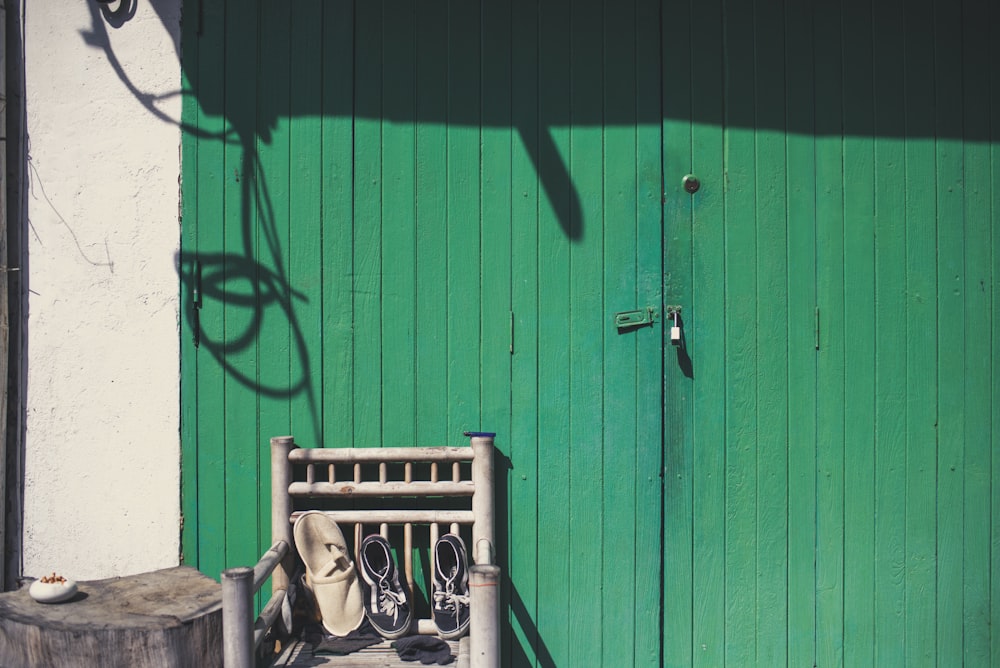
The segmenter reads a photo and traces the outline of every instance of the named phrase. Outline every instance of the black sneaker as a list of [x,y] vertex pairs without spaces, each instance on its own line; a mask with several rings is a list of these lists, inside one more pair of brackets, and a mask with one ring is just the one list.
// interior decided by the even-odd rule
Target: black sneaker
[[408,590],[400,585],[397,569],[393,560],[388,542],[378,534],[366,537],[362,543],[358,563],[361,579],[364,611],[371,624],[380,635],[388,639],[395,639],[403,636],[409,631],[412,619],[412,607],[410,603]]
[[450,533],[439,538],[434,547],[435,565],[433,576],[433,616],[440,638],[448,640],[459,638],[468,631],[470,617],[467,558],[465,544],[459,536]]

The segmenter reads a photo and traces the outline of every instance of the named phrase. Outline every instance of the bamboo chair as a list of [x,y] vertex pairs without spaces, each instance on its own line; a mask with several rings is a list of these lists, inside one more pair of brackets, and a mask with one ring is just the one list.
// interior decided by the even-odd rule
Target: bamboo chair
[[[348,536],[353,533],[355,551],[360,545],[365,527],[377,526],[383,537],[389,538],[389,525],[402,525],[404,562],[401,573],[413,593],[415,580],[412,560],[414,527],[427,527],[430,545],[434,545],[444,524],[452,533],[471,533],[469,550],[470,634],[452,645],[460,666],[475,668],[499,668],[498,585],[500,570],[495,564],[493,433],[467,433],[471,447],[356,448],[299,448],[291,436],[272,437],[272,546],[253,567],[230,568],[222,573],[224,659],[226,668],[249,668],[255,665],[262,642],[279,617],[293,578],[301,565],[293,541],[292,523],[310,504],[324,510]],[[345,657],[311,657],[301,640],[292,640],[274,660],[273,665],[346,665],[413,666],[399,661],[388,641]],[[253,598],[270,576],[273,594],[256,620],[253,616]],[[437,632],[432,619],[416,619],[410,633],[433,634]],[[389,473],[402,470],[402,479],[390,480]],[[455,510],[455,499],[465,499],[464,508]],[[367,501],[363,510],[354,507],[359,500]],[[371,500],[384,500],[374,509]]]

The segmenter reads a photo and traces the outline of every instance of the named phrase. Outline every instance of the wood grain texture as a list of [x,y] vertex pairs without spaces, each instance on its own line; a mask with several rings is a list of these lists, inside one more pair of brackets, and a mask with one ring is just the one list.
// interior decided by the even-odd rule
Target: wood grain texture
[[[683,324],[686,340],[682,350],[666,346],[664,364],[664,386],[663,547],[663,618],[671,622],[662,626],[664,665],[691,665],[694,660],[692,641],[693,615],[696,600],[693,573],[695,458],[694,385],[690,369],[686,375],[683,366],[697,348],[701,305],[694,301],[693,230],[695,201],[701,197],[684,191],[682,179],[693,170],[693,128],[689,117],[692,103],[692,67],[694,60],[689,4],[679,3],[672,12],[662,12],[657,28],[662,38],[661,63],[663,83],[662,100],[664,119],[662,127],[663,173],[664,303],[683,306]],[[665,318],[664,328],[673,323]]]
[[481,159],[481,7],[472,2],[449,6],[447,115],[455,122],[448,122],[445,172],[447,176],[447,252],[448,281],[447,302],[448,380],[447,403],[448,408],[447,433],[449,439],[460,438],[463,431],[484,428],[480,423],[482,394],[481,373],[482,292],[484,277],[481,270],[483,253],[481,228],[482,208],[480,197]]
[[[509,657],[512,665],[532,665],[553,659],[542,632],[540,586],[537,576],[539,563],[545,559],[537,550],[539,543],[538,524],[540,511],[545,507],[541,500],[542,481],[546,474],[541,470],[541,442],[539,432],[541,400],[537,371],[540,349],[539,332],[544,315],[540,309],[538,285],[540,268],[539,248],[539,207],[543,194],[531,156],[538,154],[539,136],[538,104],[540,75],[535,48],[523,48],[511,52],[511,123],[519,136],[513,140],[511,154],[511,309],[513,313],[513,353],[511,357],[511,408],[509,494],[509,570],[511,574],[509,619],[511,628]],[[511,4],[511,43],[537,45],[539,31],[535,3],[530,0],[514,0]]]
[[[664,66],[664,82],[683,81],[669,66],[692,72],[693,163],[713,154],[697,138],[722,128],[727,147],[717,172],[727,180],[726,205],[717,225],[724,230],[724,307],[711,322],[725,322],[725,341],[713,342],[701,328],[704,281],[697,278],[698,257],[716,252],[715,231],[697,226],[710,178],[695,197],[693,301],[699,308],[696,369],[705,370],[704,356],[727,359],[724,379],[714,380],[716,393],[695,390],[692,424],[699,425],[699,413],[725,391],[725,483],[723,515],[714,479],[697,475],[709,455],[694,447],[692,565],[675,576],[695,582],[695,618],[666,632],[665,657],[676,663],[720,663],[710,642],[700,642],[698,606],[709,611],[714,582],[725,582],[728,601],[746,597],[756,617],[752,623],[741,614],[744,605],[729,606],[725,624],[712,624],[706,638],[728,637],[727,655],[747,659],[746,628],[753,627],[755,659],[790,665],[949,662],[972,656],[984,663],[985,634],[969,634],[985,618],[988,565],[983,529],[989,476],[972,462],[986,460],[989,397],[982,362],[974,372],[972,359],[992,359],[984,344],[992,306],[975,292],[976,277],[994,274],[985,221],[996,202],[986,179],[996,152],[984,150],[995,79],[988,82],[990,17],[981,2],[963,3],[961,10],[939,3],[873,3],[847,0],[836,4],[798,3],[776,9],[760,2],[752,9],[725,5],[721,17],[699,2],[688,21],[697,45],[690,66],[675,57]],[[781,432],[772,396],[787,387],[787,489],[772,481],[783,460],[769,440]],[[739,348],[744,333],[729,320],[740,315],[747,280],[758,284],[752,303],[759,338],[749,354]],[[777,361],[763,341],[787,342],[787,380],[775,385],[768,374]],[[741,226],[749,215],[737,183],[753,172],[755,238]],[[746,526],[757,533],[755,584],[746,580]],[[779,305],[787,299],[787,333],[765,335]],[[767,570],[782,539],[787,540],[787,574]],[[740,383],[741,356],[756,357],[756,384]],[[787,240],[775,240],[774,210],[788,216]],[[719,107],[701,106],[718,83],[721,74],[725,93]],[[768,55],[778,34],[784,35],[783,62],[777,67]],[[756,422],[754,458],[745,457],[746,425]],[[714,546],[698,526],[725,520]],[[754,69],[746,65],[746,31],[753,31]],[[775,275],[787,261],[787,286],[771,290]],[[770,176],[787,168],[786,190],[774,188]],[[694,658],[682,659],[687,632],[693,633]],[[785,601],[789,617],[776,623],[772,615]],[[757,505],[752,523],[740,513],[748,502]],[[788,535],[773,529],[785,508]],[[750,244],[756,245],[756,267],[744,254]],[[784,145],[783,153],[772,148],[774,130]],[[739,144],[746,127],[753,128],[752,140]],[[711,46],[722,25],[723,47]],[[748,97],[754,99],[754,114],[744,111]],[[675,150],[664,131],[666,156]],[[711,561],[721,548],[725,562]]]
[[904,653],[907,663],[927,663],[935,661],[937,635],[935,574],[937,569],[936,546],[937,472],[935,455],[938,433],[938,412],[936,402],[938,382],[937,345],[939,338],[935,299],[938,276],[936,257],[937,221],[933,215],[936,189],[927,185],[936,182],[934,137],[933,90],[922,84],[933,78],[933,15],[931,2],[908,3],[905,14],[907,61],[904,75],[905,97],[906,271],[907,332],[906,415],[907,452],[905,461],[906,481],[902,492],[906,498],[905,627]]
[[[569,320],[562,338],[570,353],[567,405],[572,449],[569,456],[568,519],[568,546],[572,579],[580,585],[568,588],[570,610],[585,611],[594,601],[593,592],[602,591],[601,610],[608,609],[612,593],[631,590],[634,574],[627,569],[634,556],[625,554],[623,568],[611,574],[602,567],[607,555],[602,547],[605,522],[631,522],[635,516],[630,493],[622,509],[604,495],[606,486],[619,471],[594,464],[605,460],[603,436],[604,426],[615,427],[616,420],[605,421],[603,411],[604,387],[613,388],[634,368],[634,362],[620,371],[618,365],[604,374],[603,346],[605,336],[618,335],[603,316],[615,307],[604,303],[602,285],[605,272],[624,272],[634,266],[634,260],[617,268],[604,264],[605,237],[629,232],[618,232],[618,220],[603,216],[605,163],[590,156],[606,155],[602,124],[579,124],[571,127],[566,162],[580,201],[578,214],[570,207],[570,227],[577,242],[569,246]],[[573,0],[568,13],[570,35],[569,112],[587,118],[601,118],[603,106],[604,52],[601,3],[593,0]],[[603,653],[606,626],[612,627],[608,635],[633,627],[629,618],[612,621],[603,614],[578,614],[569,629],[572,639],[565,661],[570,665],[582,665]],[[632,646],[619,653],[626,662],[631,662]],[[601,521],[595,521],[594,508],[602,508]],[[618,450],[619,443],[608,443],[609,449]]]
[[788,514],[788,659],[789,665],[813,665],[816,661],[816,621],[817,461],[816,438],[818,389],[817,384],[817,254],[817,166],[815,132],[816,104],[812,66],[815,50],[810,7],[796,3],[786,6],[785,51],[787,124],[791,127],[805,128],[803,133],[789,133],[786,141],[788,241],[789,369]]
[[757,269],[757,206],[758,194],[754,130],[740,126],[734,119],[754,115],[755,69],[752,6],[733,0],[724,3],[727,29],[723,33],[723,49],[729,55],[728,75],[725,79],[724,147],[726,158],[722,184],[724,195],[724,282],[725,382],[724,386],[726,435],[725,446],[725,574],[726,604],[725,627],[725,662],[731,665],[752,665],[756,659],[758,634],[756,627],[757,571],[758,460],[757,385],[758,374]]
[[322,119],[319,168],[322,175],[321,215],[323,220],[321,240],[323,288],[321,300],[323,312],[322,363],[324,369],[337,369],[336,373],[324,373],[317,385],[321,388],[322,430],[326,447],[344,447],[353,443],[354,423],[354,404],[351,400],[354,378],[353,259],[353,202],[355,165],[353,159],[354,123],[352,118],[334,113],[353,93],[355,82],[354,7],[352,3],[322,3],[321,94]]
[[219,584],[190,567],[183,566],[120,578],[78,582],[78,594],[67,602],[56,604],[40,604],[29,597],[27,587],[0,595],[0,664],[7,666],[65,666],[128,668],[180,666],[222,666],[221,590]]
[[[180,300],[181,340],[182,357],[179,378],[181,460],[184,464],[181,481],[181,562],[197,565],[199,548],[199,467],[194,463],[198,461],[198,389],[197,349],[200,345],[200,329],[199,296],[195,292],[200,262],[198,254],[198,203],[199,187],[189,185],[182,190],[181,205],[181,250],[179,268],[182,279]],[[182,40],[187,47],[183,54],[182,85],[194,90],[200,89],[201,83],[197,67],[199,48],[194,22],[188,21],[182,27]],[[186,163],[198,163],[200,143],[195,131],[182,132],[181,153]],[[193,96],[184,96],[182,103],[182,117],[193,131],[206,120],[199,117],[197,99]]]
[[[635,481],[634,514],[629,521],[634,527],[636,573],[630,583],[635,599],[634,641],[635,663],[642,666],[662,666],[663,628],[655,613],[663,619],[661,601],[664,590],[663,558],[664,542],[663,514],[665,510],[663,487],[665,445],[663,360],[665,355],[676,358],[674,351],[665,351],[666,324],[646,330],[636,337],[635,377],[624,374],[633,384],[636,398],[633,466],[624,477]],[[622,200],[622,227],[629,228],[633,222],[627,213],[632,205],[630,198],[635,192],[635,291],[637,304],[664,304],[665,244],[663,201],[664,192],[662,126],[639,120],[653,118],[658,110],[662,113],[661,101],[655,94],[661,75],[658,55],[662,53],[662,40],[658,19],[662,18],[658,3],[636,2],[634,38],[629,38],[628,26],[608,34],[626,36],[621,41],[608,39],[625,58],[620,66],[609,60],[609,79],[631,81],[627,55],[634,55],[636,133],[634,161],[627,156],[632,141],[621,141],[606,128],[609,145],[613,139],[621,154],[621,162],[611,168],[634,174],[635,184],[625,180],[619,190],[609,189],[609,197],[616,192],[628,193]],[[616,417],[615,438],[605,438],[605,450],[621,454],[620,444],[629,442],[631,413],[605,409],[605,423]],[[620,369],[606,363],[606,376],[614,376]],[[615,11],[616,4],[606,4],[605,15]],[[689,405],[680,394],[675,399],[683,405]],[[623,260],[624,272],[630,268],[627,260]],[[604,656],[610,656],[614,650],[607,648]],[[609,630],[607,636],[617,635],[617,631]],[[613,518],[608,527],[620,521]],[[634,162],[635,172],[628,172]],[[649,549],[659,543],[659,549]]]
[[[199,467],[191,464],[198,461],[198,370],[196,350],[200,344],[201,328],[198,298],[194,289],[199,274],[198,236],[198,187],[188,187],[182,189],[180,214],[181,246],[179,269],[181,277],[180,313],[181,329],[180,401],[181,417],[180,421],[181,461],[185,463],[181,480],[181,564],[198,564],[198,485]],[[182,25],[182,40],[187,47],[182,56],[183,64],[181,76],[182,85],[194,90],[200,89],[201,82],[198,71],[199,43],[193,20]],[[182,183],[197,182],[197,166],[200,144],[195,131],[181,133]],[[181,101],[181,117],[191,131],[206,120],[199,117],[197,99],[191,94]]]
[[[710,124],[697,123],[692,126],[691,163],[692,173],[701,177],[703,186],[692,198],[692,265],[691,314],[687,319],[686,336],[697,382],[692,384],[692,456],[693,512],[692,577],[694,594],[691,632],[694,666],[717,666],[725,664],[726,604],[725,548],[726,542],[726,451],[725,395],[719,391],[726,386],[725,248],[724,175],[725,156],[723,128]],[[692,81],[691,114],[693,118],[721,118],[724,106],[722,33],[719,29],[723,18],[722,2],[693,3],[691,9]],[[668,574],[667,579],[684,577],[680,574]]]
[[900,640],[905,634],[905,526],[906,506],[904,493],[906,469],[905,413],[906,341],[905,259],[906,247],[904,144],[898,137],[903,134],[904,107],[903,88],[903,14],[901,2],[888,2],[874,6],[873,59],[875,152],[874,156],[875,184],[874,212],[875,258],[875,455],[874,640],[874,661],[879,664],[900,662]]
[[[256,487],[259,482],[257,404],[256,392],[243,391],[256,385],[259,355],[259,312],[263,307],[257,270],[261,257],[267,257],[256,232],[260,216],[267,216],[257,196],[263,186],[256,144],[257,108],[246,105],[244,100],[256,98],[259,85],[255,61],[242,56],[258,49],[259,13],[241,10],[237,3],[227,1],[224,50],[226,75],[224,109],[236,141],[227,142],[223,151],[224,166],[223,181],[221,230],[223,235],[222,302],[228,304],[222,323],[222,339],[226,366],[220,416],[226,437],[221,469],[225,475],[225,563],[250,563],[259,552],[258,531],[247,530],[246,517],[261,516],[259,506],[262,496]],[[273,225],[273,220],[264,219],[263,226]]]
[[[194,251],[201,266],[200,276],[192,274],[189,289],[197,288],[202,296],[202,305],[193,324],[200,346],[191,344],[183,349],[190,353],[186,367],[196,373],[197,387],[189,389],[183,400],[194,407],[193,423],[187,423],[187,443],[196,443],[196,453],[187,461],[184,478],[188,483],[187,493],[197,495],[196,514],[185,514],[185,526],[192,524],[198,536],[196,543],[184,545],[185,561],[206,573],[220,573],[226,566],[224,449],[225,435],[224,423],[219,417],[224,407],[225,359],[220,359],[214,344],[225,339],[223,328],[224,309],[219,307],[225,275],[223,270],[225,254],[222,225],[225,164],[223,142],[199,141],[196,161],[186,160],[185,165],[192,176],[186,182],[198,182],[194,219],[187,222],[195,229]],[[217,110],[222,107],[225,76],[223,51],[225,11],[223,3],[216,3],[203,14],[202,22],[206,34],[198,40],[197,60],[188,65],[188,71],[197,73],[199,89],[204,91],[194,117],[197,128],[195,135],[224,136],[229,129],[224,117],[203,110]],[[193,471],[190,462],[197,462]]]
[[[272,665],[276,668],[280,667],[284,668],[357,667],[404,668],[415,665],[412,661],[406,662],[401,660],[391,641],[385,641],[346,655],[340,656],[314,652],[313,647],[303,641],[295,641],[283,650]],[[468,648],[460,646],[460,641],[446,641],[451,649],[451,653],[456,659],[456,668],[468,663]]]
[[[995,440],[996,348],[998,62],[996,9],[983,0],[840,0],[834,3],[636,2],[367,3],[303,1],[294,8],[259,2],[254,12],[213,2],[185,29],[184,76],[198,99],[185,101],[182,279],[186,294],[194,285],[193,260],[202,262],[203,309],[185,303],[182,363],[185,561],[212,575],[263,545],[263,532],[244,518],[266,516],[259,431],[312,433],[327,446],[455,443],[464,428],[497,430],[508,469],[499,491],[506,514],[500,546],[507,563],[505,657],[513,665],[633,662],[697,665],[997,663],[997,538],[989,520],[1000,508]],[[621,335],[610,324],[615,311],[682,304],[685,349],[662,348],[666,322]],[[679,185],[688,172],[702,181],[693,195]],[[658,574],[650,586],[630,572]]]
[[[508,46],[512,41],[513,8],[511,3],[487,3],[481,9],[481,23],[492,27],[482,37],[482,106],[490,111],[491,123],[482,130],[480,185],[481,215],[481,305],[482,321],[480,326],[481,354],[479,424],[503,435],[498,443],[505,455],[511,450],[513,384],[511,323],[513,316],[512,294],[515,277],[513,270],[513,158],[519,135],[512,122],[513,89],[512,60]],[[497,508],[503,508],[497,525],[509,527],[510,482],[516,479],[509,470],[498,465],[496,470],[505,483],[495,485]],[[498,531],[497,554],[509,555],[512,551],[508,531]],[[511,625],[504,623],[499,630],[499,642],[507,655],[511,646]]]
[[[380,140],[383,157],[381,202],[383,221],[380,243],[382,258],[382,288],[379,323],[383,345],[381,392],[380,403],[384,407],[381,434],[384,444],[416,442],[416,341],[417,249],[416,180],[414,176],[417,147],[415,123],[383,123]],[[381,27],[383,38],[382,108],[385,116],[391,118],[410,118],[415,115],[416,63],[415,7],[409,2],[388,2],[383,5]]]
[[[416,408],[416,436],[420,443],[447,443],[455,436],[448,431],[448,402],[443,400],[448,391],[449,364],[448,323],[449,266],[447,262],[448,198],[448,174],[441,166],[447,163],[448,139],[447,123],[418,123],[415,128],[416,156],[413,167],[416,186],[416,217],[418,233],[416,239]],[[446,118],[448,98],[448,29],[447,8],[442,4],[430,3],[414,14],[416,47],[415,70],[415,107],[418,118]]]
[[757,376],[756,380],[757,412],[756,438],[757,500],[756,534],[756,654],[753,661],[758,665],[781,665],[787,663],[788,589],[788,455],[789,430],[788,359],[789,301],[775,296],[787,292],[789,280],[788,221],[786,217],[787,184],[786,137],[779,129],[785,124],[784,89],[784,20],[779,2],[763,2],[757,5],[754,24],[755,116],[769,129],[756,132],[755,167],[756,287]]
[[[381,401],[383,378],[382,356],[384,352],[382,315],[383,263],[381,243],[383,236],[383,157],[382,134],[383,119],[375,115],[359,115],[353,122],[352,160],[354,165],[351,216],[353,261],[351,274],[352,286],[353,361],[352,384],[349,393],[334,399],[351,402],[353,410],[353,431],[351,444],[363,444],[367,447],[381,445],[384,407]],[[354,9],[354,88],[347,100],[363,109],[379,109],[383,101],[383,19],[381,5],[357,2]],[[337,100],[337,112],[341,114],[346,100]]]
[[838,665],[844,662],[844,565],[845,397],[845,367],[846,341],[837,331],[838,320],[845,312],[844,275],[844,157],[842,149],[843,69],[843,51],[840,21],[841,2],[818,6],[814,13],[816,44],[816,155],[817,305],[820,315],[821,330],[817,362],[817,453],[816,652],[818,665]]
[[843,124],[844,214],[843,234],[844,316],[831,311],[830,333],[844,340],[844,572],[844,665],[866,665],[874,663],[874,562],[872,558],[875,547],[875,376],[873,372],[876,355],[875,326],[875,197],[873,51],[871,3],[866,0],[844,0]]
[[962,655],[963,637],[963,584],[963,490],[965,474],[964,448],[965,434],[965,396],[964,392],[966,327],[965,313],[964,216],[963,145],[960,126],[962,119],[962,78],[950,74],[961,69],[961,50],[945,47],[961,42],[961,16],[937,4],[933,12],[935,103],[934,125],[937,138],[934,155],[937,215],[936,238],[937,289],[935,318],[940,334],[947,332],[947,345],[937,346],[937,368],[936,479],[937,494],[935,534],[937,543],[935,583],[938,593],[935,613],[936,637],[934,650],[939,657],[958,657]]
[[959,375],[965,407],[963,455],[964,471],[962,508],[963,536],[962,602],[963,636],[962,659],[968,665],[989,665],[991,660],[990,581],[995,575],[990,568],[991,542],[996,540],[989,510],[990,487],[1000,482],[991,478],[992,437],[991,406],[985,397],[993,397],[990,361],[995,355],[991,342],[991,313],[995,302],[989,287],[997,282],[991,268],[991,245],[986,241],[995,235],[988,198],[992,188],[986,165],[991,165],[989,173],[996,174],[996,163],[991,161],[989,144],[971,138],[989,136],[990,87],[989,72],[990,39],[980,27],[991,23],[988,2],[968,2],[963,11],[961,31],[963,73],[962,82],[963,136],[963,205],[964,227],[962,254],[964,277],[965,357],[963,361],[964,374]]
[[568,342],[570,315],[570,244],[566,238],[560,216],[569,210],[567,204],[572,196],[569,185],[554,178],[566,163],[569,153],[570,130],[566,125],[555,125],[554,120],[570,114],[570,48],[569,1],[538,4],[538,138],[537,175],[544,188],[539,197],[537,218],[538,232],[538,342],[537,381],[539,404],[538,440],[539,491],[537,533],[538,570],[536,575],[538,586],[537,628],[547,652],[556,665],[567,662],[571,647],[578,639],[572,633],[570,616],[559,613],[570,609],[568,583],[572,575],[569,547],[571,525],[568,511],[569,477],[568,461],[573,452],[565,447],[571,442],[570,421],[570,349]]
[[[991,46],[990,53],[984,65],[989,72],[990,114],[989,153],[992,177],[988,196],[984,193],[980,202],[988,199],[990,203],[990,216],[991,238],[989,243],[991,255],[989,267],[991,272],[991,284],[995,286],[1000,278],[1000,236],[995,230],[1000,229],[1000,184],[996,180],[997,167],[1000,163],[1000,51],[994,42]],[[990,291],[992,307],[989,316],[991,327],[990,383],[991,387],[991,434],[989,439],[990,453],[990,490],[987,498],[978,500],[984,505],[989,505],[991,518],[1000,517],[1000,456],[995,455],[1000,438],[1000,431],[996,427],[1000,422],[1000,405],[997,380],[1000,376],[1000,356],[995,351],[1000,350],[1000,308],[996,307],[995,288]],[[991,530],[990,541],[991,546],[989,563],[990,583],[989,587],[990,607],[989,617],[991,630],[1000,628],[1000,549],[996,549],[998,537],[995,531]],[[989,663],[996,666],[1000,661],[1000,636],[991,631]],[[989,25],[995,25],[1000,17],[1000,9],[991,4]]]

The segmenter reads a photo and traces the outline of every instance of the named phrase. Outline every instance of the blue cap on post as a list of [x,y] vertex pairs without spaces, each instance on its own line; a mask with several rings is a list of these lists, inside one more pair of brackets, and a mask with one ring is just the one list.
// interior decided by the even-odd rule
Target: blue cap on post
[[486,437],[493,438],[497,435],[495,433],[487,432],[475,432],[467,431],[462,434],[467,437]]

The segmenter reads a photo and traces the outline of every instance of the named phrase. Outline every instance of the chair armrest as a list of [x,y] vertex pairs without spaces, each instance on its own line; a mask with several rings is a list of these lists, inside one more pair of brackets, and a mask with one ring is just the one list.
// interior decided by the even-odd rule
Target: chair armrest
[[279,540],[265,553],[253,568],[245,567],[230,568],[222,572],[223,640],[224,668],[252,668],[256,651],[268,629],[272,626],[280,611],[287,592],[283,589],[275,590],[258,619],[253,618],[253,597],[289,550],[288,543]]

